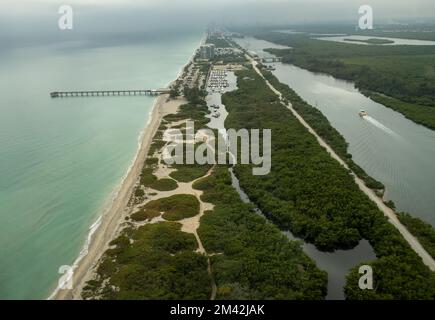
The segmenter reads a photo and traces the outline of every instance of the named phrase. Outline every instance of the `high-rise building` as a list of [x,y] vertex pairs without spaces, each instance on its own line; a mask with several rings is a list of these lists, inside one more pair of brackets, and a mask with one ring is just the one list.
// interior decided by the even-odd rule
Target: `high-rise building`
[[214,58],[215,54],[215,46],[212,44],[205,44],[207,45],[202,45],[200,48],[200,58],[205,60],[209,60]]

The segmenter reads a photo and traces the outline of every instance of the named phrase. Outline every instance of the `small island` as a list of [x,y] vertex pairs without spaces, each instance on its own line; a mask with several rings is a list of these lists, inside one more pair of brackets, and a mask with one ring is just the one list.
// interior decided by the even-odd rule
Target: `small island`
[[344,41],[354,42],[358,42],[375,45],[393,44],[395,42],[392,40],[386,39],[372,38],[364,40],[360,39],[357,39],[345,38]]

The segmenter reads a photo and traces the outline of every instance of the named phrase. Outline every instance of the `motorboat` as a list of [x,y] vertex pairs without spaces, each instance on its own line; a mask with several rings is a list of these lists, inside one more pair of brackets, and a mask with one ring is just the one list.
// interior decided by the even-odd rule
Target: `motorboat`
[[362,110],[358,113],[360,117],[368,116],[368,113],[364,110]]

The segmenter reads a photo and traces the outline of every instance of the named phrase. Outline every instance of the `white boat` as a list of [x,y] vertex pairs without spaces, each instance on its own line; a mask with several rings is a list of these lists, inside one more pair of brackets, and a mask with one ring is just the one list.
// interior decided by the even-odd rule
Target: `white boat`
[[368,114],[365,110],[361,110],[359,113],[360,118],[361,117],[368,116]]

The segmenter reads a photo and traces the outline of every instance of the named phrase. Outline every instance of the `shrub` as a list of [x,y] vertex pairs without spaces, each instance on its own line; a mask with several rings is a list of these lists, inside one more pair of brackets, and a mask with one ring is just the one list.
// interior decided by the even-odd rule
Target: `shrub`
[[142,210],[136,212],[131,215],[131,219],[135,221],[142,221],[151,220],[156,217],[160,215],[160,212],[155,210],[150,209],[146,210],[142,209]]
[[179,194],[173,196],[152,201],[146,204],[144,207],[145,210],[152,210],[160,212],[164,212],[163,218],[170,221],[175,221],[195,216],[195,215],[199,214],[199,208],[200,204],[196,197],[192,195],[183,194]]

